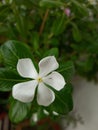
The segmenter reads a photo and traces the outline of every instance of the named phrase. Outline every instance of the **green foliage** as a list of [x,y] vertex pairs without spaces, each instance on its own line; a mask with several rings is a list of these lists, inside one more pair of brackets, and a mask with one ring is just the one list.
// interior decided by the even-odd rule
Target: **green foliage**
[[50,105],[48,109],[49,109],[51,113],[54,111],[62,115],[66,114],[70,112],[72,110],[73,106],[72,95],[71,97],[72,93],[72,86],[69,84],[67,84],[66,87],[59,92],[55,92],[56,98],[57,99],[53,102],[54,103]]
[[44,54],[44,57],[49,56],[55,55],[53,56],[58,57],[59,53],[59,52],[58,48],[53,48],[51,49]]
[[11,91],[14,84],[25,81],[23,78],[21,78],[18,74],[11,70],[3,68],[0,68],[0,91]]
[[72,61],[68,61],[66,62],[60,63],[60,68],[59,66],[58,72],[59,72],[65,77],[66,81],[70,81],[73,76],[75,72],[75,70],[74,65]]
[[52,0],[41,0],[39,4],[41,5],[39,6],[45,7],[49,7],[47,8],[52,7],[56,7],[63,6],[64,3],[60,2],[62,1],[56,0],[58,1]]
[[22,121],[27,118],[31,107],[31,104],[29,103],[25,104],[27,103],[24,103],[17,101],[12,98],[11,97],[10,102],[11,102],[9,112],[9,116],[12,122],[14,123],[18,123]]
[[[43,107],[38,105],[36,101],[36,100],[31,103],[23,103],[16,100],[12,98],[10,98],[10,106],[9,115],[12,122],[17,123],[18,123],[27,118],[31,118],[32,113],[33,113],[37,112],[38,116],[38,120],[45,117],[45,114],[41,112],[45,109],[47,109],[48,110],[50,114],[54,111],[58,112],[60,115],[69,113],[72,109],[72,93],[71,85],[69,85],[70,78],[71,80],[70,73],[72,76],[73,72],[73,66],[72,62],[66,62],[66,63],[62,65],[64,66],[60,65],[60,69],[57,71],[64,73],[64,76],[66,79],[67,84],[64,89],[59,92],[56,92],[54,89],[56,99],[55,100],[53,104],[47,107]],[[28,45],[25,44],[20,42],[14,41],[9,41],[7,42],[1,46],[1,54],[3,59],[4,65],[1,69],[0,67],[0,91],[3,92],[7,92],[7,91],[11,92],[14,85],[20,82],[24,82],[30,80],[30,79],[23,78],[18,74],[16,69],[17,67],[18,58],[19,59],[24,58],[28,58],[28,57],[34,60],[32,57],[33,56],[28,46]],[[56,48],[52,48],[43,55],[45,56],[54,55],[58,57],[58,49]]]
[[64,12],[62,15],[58,17],[56,21],[55,20],[52,26],[51,33],[53,33],[53,35],[57,36],[61,34],[65,29],[66,26],[64,25],[69,21],[66,21],[65,17],[66,18]]
[[9,67],[13,69],[16,69],[16,64],[17,66],[18,59],[24,58],[28,57],[26,58],[31,58],[32,60],[32,56],[33,57],[31,52],[29,48],[26,44],[20,42],[14,41],[7,41],[6,43],[2,45],[0,49],[2,57],[3,57],[3,59],[5,66]]

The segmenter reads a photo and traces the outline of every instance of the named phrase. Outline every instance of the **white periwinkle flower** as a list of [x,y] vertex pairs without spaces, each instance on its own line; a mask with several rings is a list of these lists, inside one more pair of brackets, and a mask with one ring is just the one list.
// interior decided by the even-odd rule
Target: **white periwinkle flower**
[[38,74],[31,59],[29,58],[27,58],[19,59],[17,65],[17,70],[20,75],[21,76],[25,78],[31,78],[31,80],[26,82],[19,83],[14,85],[12,89],[12,96],[16,99],[22,102],[27,103],[33,101],[35,95],[36,87],[37,89],[37,101],[39,105],[47,106],[51,104],[55,99],[55,95],[53,91],[48,87],[46,86],[48,85],[52,87],[58,91],[60,91],[65,85],[66,84],[64,79],[62,75],[54,70],[56,70],[59,66],[59,65],[54,56],[50,56],[43,58],[39,63],[39,72]]

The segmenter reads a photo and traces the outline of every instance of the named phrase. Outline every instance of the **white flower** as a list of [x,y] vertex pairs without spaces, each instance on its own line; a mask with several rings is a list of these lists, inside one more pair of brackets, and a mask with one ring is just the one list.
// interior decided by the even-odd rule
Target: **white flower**
[[55,99],[55,95],[53,91],[49,88],[46,86],[48,85],[52,87],[58,91],[62,89],[65,85],[66,84],[64,79],[62,75],[54,70],[56,70],[59,66],[59,65],[56,60],[54,56],[49,56],[47,57],[42,59],[39,63],[39,72],[38,74],[35,68],[33,63],[30,58],[26,58],[20,59],[19,60],[17,64],[17,70],[20,75],[25,78],[31,78],[31,80],[26,82],[19,83],[14,85],[12,89],[12,96],[16,99],[20,101],[25,103],[33,101],[35,95],[36,87],[37,89],[37,101],[39,105],[47,106],[51,104]]

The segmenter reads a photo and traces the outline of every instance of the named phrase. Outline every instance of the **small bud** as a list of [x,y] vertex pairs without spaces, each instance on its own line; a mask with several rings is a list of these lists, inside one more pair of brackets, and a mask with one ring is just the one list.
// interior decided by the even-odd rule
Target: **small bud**
[[69,17],[71,13],[71,10],[68,8],[67,7],[64,11],[65,14]]

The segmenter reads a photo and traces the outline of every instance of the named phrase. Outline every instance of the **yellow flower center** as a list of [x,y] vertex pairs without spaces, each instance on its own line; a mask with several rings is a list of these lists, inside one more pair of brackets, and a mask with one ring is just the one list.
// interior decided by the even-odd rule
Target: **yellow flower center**
[[42,78],[38,77],[37,80],[39,83],[43,81]]

